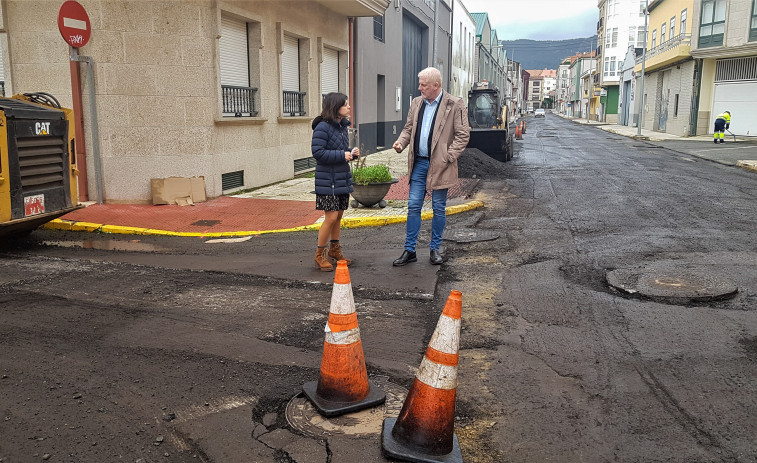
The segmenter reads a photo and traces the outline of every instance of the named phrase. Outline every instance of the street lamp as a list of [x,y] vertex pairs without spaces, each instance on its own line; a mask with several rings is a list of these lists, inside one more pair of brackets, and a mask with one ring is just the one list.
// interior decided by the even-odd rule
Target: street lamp
[[642,119],[644,100],[644,89],[645,67],[645,58],[647,45],[648,23],[648,0],[646,0],[645,3],[644,16],[645,20],[644,31],[644,45],[642,53],[642,62],[640,86],[640,91],[636,94],[640,96],[639,108],[637,119],[637,136],[641,136],[642,130]]

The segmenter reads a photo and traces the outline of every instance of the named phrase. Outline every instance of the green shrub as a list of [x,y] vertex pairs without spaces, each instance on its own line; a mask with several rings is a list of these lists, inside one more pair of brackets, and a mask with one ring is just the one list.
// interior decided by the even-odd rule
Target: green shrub
[[352,172],[353,180],[354,183],[360,185],[365,185],[371,183],[391,182],[392,177],[387,166],[382,164],[377,165],[360,167],[355,167]]

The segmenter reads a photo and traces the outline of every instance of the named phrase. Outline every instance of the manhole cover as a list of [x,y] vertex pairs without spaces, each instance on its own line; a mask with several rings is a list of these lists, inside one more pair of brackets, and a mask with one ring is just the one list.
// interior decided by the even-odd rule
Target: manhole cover
[[454,228],[448,228],[444,230],[442,237],[444,240],[453,241],[460,243],[464,243],[484,241],[493,240],[499,238],[500,234],[492,230],[486,230],[467,228],[456,229]]
[[306,435],[314,437],[326,437],[334,435],[341,435],[358,438],[368,435],[381,435],[384,418],[398,416],[408,391],[402,387],[388,381],[387,377],[372,377],[371,382],[386,393],[386,402],[380,406],[331,418],[323,417],[301,393],[291,399],[287,405],[285,414],[287,421],[292,428]]
[[627,294],[635,294],[676,303],[701,302],[730,298],[737,294],[738,288],[734,283],[720,276],[702,270],[648,267],[632,269],[618,269],[607,273],[606,278],[609,285]]

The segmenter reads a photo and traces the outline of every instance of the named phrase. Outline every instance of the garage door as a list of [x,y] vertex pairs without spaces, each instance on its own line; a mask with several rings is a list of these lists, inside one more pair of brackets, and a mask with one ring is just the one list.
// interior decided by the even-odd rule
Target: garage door
[[747,58],[723,59],[717,61],[712,113],[709,130],[713,129],[715,116],[727,110],[731,113],[732,120],[729,131],[738,135],[757,135],[757,57],[749,57]]
[[715,116],[727,110],[731,113],[732,120],[729,130],[733,133],[739,135],[757,135],[757,81],[753,82],[747,82],[715,84],[713,111],[710,123],[710,131],[714,125]]

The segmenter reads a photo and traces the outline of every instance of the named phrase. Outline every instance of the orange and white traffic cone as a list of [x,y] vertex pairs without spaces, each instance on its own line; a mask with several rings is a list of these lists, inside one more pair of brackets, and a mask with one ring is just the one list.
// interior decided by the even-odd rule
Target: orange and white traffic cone
[[340,260],[337,265],[328,322],[325,328],[325,339],[319,380],[305,383],[302,388],[304,393],[321,415],[332,417],[382,404],[386,398],[386,394],[368,380],[349,273],[346,261]]
[[522,125],[521,129],[521,133],[524,134],[526,133],[526,123],[525,121],[521,121],[521,125]]
[[454,433],[454,421],[461,320],[461,292],[452,290],[449,296],[413,383],[398,417],[384,419],[382,438],[382,448],[385,455],[392,458],[421,463],[462,463],[462,456],[457,437]]
[[520,127],[520,123],[516,124],[515,134],[515,138],[518,140],[520,140],[522,139],[522,135]]

